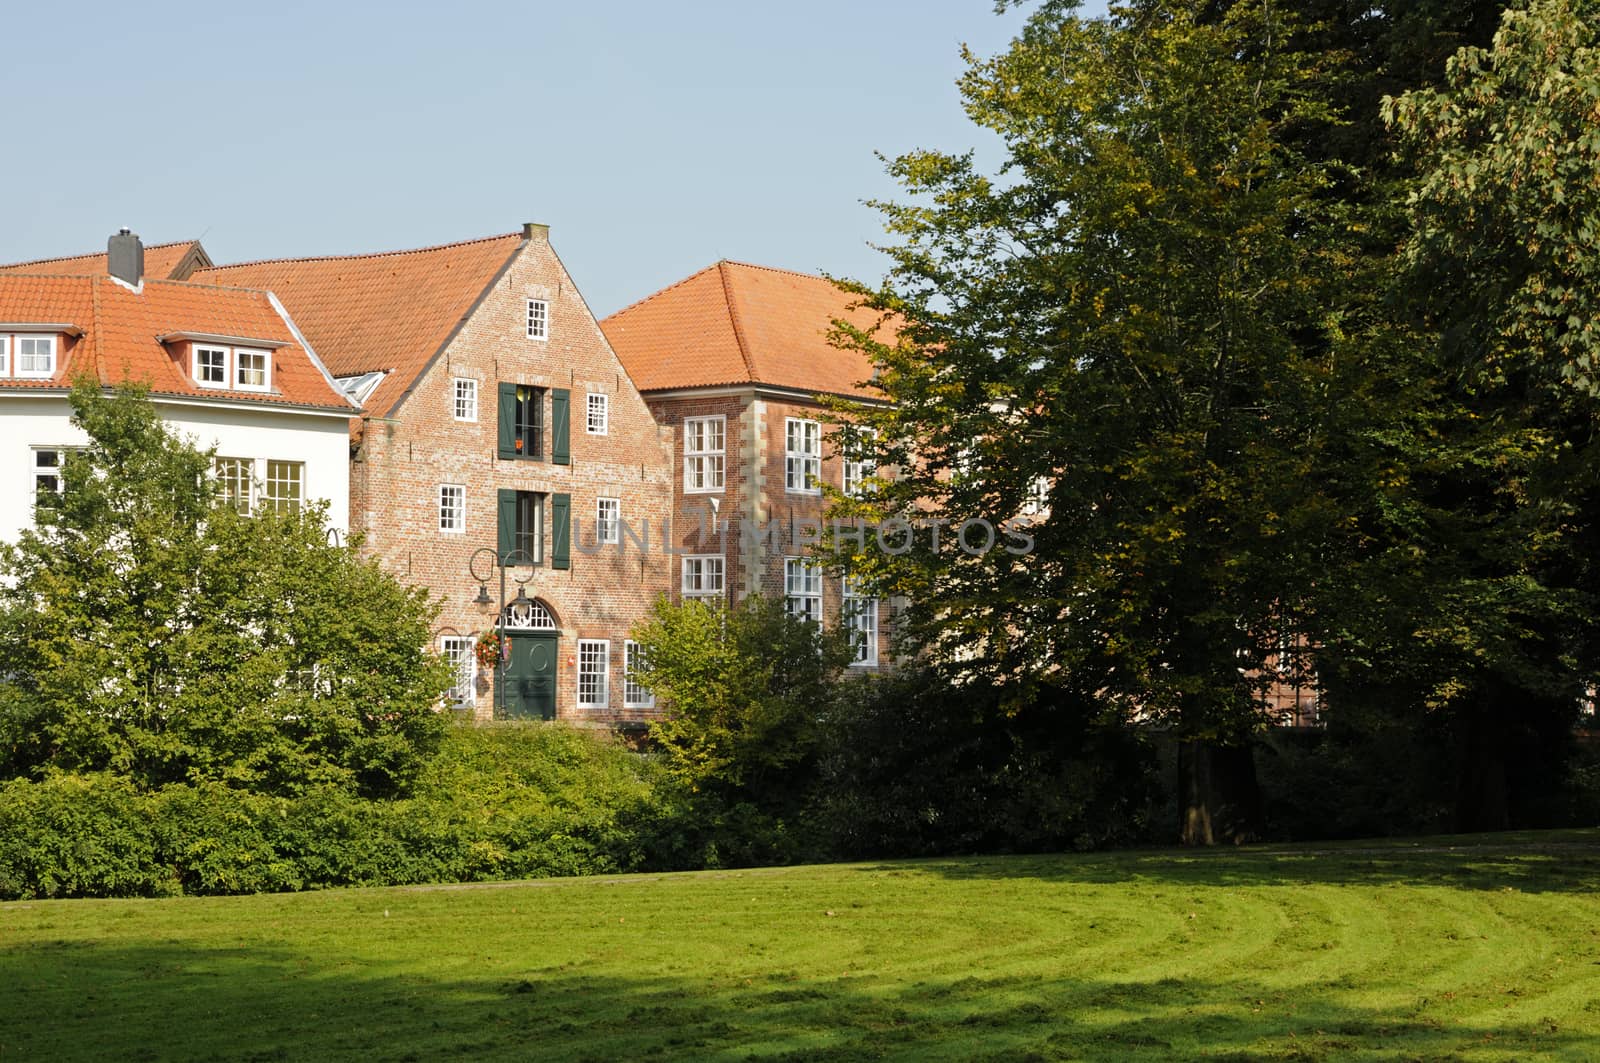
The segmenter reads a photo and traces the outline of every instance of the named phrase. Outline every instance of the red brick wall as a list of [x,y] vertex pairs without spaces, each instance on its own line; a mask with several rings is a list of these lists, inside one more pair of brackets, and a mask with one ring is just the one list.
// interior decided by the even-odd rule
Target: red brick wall
[[[388,422],[370,421],[352,468],[352,526],[366,532],[368,548],[390,571],[442,599],[438,633],[470,635],[494,628],[497,607],[473,605],[480,581],[469,572],[473,551],[496,546],[496,499],[500,488],[570,494],[583,544],[593,545],[596,497],[619,497],[624,520],[638,528],[648,519],[654,537],[671,510],[674,452],[608,345],[577,289],[547,241],[537,234],[480,304],[438,361],[425,372]],[[557,717],[569,721],[615,722],[651,714],[623,706],[623,644],[631,628],[669,586],[666,555],[608,546],[596,554],[583,553],[576,533],[569,570],[534,569],[526,593],[546,601],[556,615],[562,638],[557,677]],[[544,461],[497,458],[497,386],[501,382],[571,389],[571,465],[563,466]],[[603,710],[576,707],[577,639],[611,641],[610,705]],[[443,533],[438,528],[438,485],[447,483],[466,487],[466,534]],[[456,376],[478,380],[479,409],[476,423],[457,422],[453,415],[453,380]],[[609,395],[609,433],[602,436],[585,432],[586,395],[593,390]],[[549,339],[540,342],[526,337],[526,301],[532,297],[549,302]],[[487,554],[476,561],[493,597],[498,598],[498,575]],[[477,716],[489,717],[493,687],[480,674]],[[508,580],[508,598],[517,586]]]
[[[750,388],[731,394],[717,394],[715,388],[698,395],[648,398],[654,416],[671,434],[677,469],[673,483],[675,544],[691,552],[702,552],[696,545],[706,510],[705,494],[686,493],[682,479],[684,422],[689,417],[720,415],[726,417],[726,484],[720,495],[720,517],[733,520],[723,541],[730,601],[756,593],[782,598],[785,592],[784,558],[806,554],[808,549],[796,546],[791,536],[792,521],[820,523],[826,510],[826,500],[819,494],[790,493],[786,487],[786,418],[795,417],[823,421],[824,409],[817,401],[768,398]],[[822,481],[834,487],[842,486],[843,464],[834,447],[830,427],[823,422]],[[843,602],[840,577],[825,572],[822,585],[824,624],[834,624]],[[776,553],[765,549],[747,550],[744,528],[763,529],[773,519],[780,524],[780,548]],[[879,603],[879,662],[890,660],[888,600]],[[681,562],[673,558],[674,599],[681,597]],[[715,545],[703,552],[717,553]]]

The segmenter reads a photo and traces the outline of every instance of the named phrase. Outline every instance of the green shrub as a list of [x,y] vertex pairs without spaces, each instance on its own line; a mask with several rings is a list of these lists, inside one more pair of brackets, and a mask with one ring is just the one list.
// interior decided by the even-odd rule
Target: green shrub
[[973,686],[956,687],[932,670],[909,669],[894,675],[868,679],[841,698],[825,729],[826,753],[815,793],[814,814],[838,856],[871,857],[1096,848],[1147,840],[1158,789],[1153,751],[1145,737],[1113,721],[1101,720],[1095,703],[1045,688],[1021,702],[1003,703],[995,690]]
[[673,837],[671,788],[660,768],[606,734],[545,725],[452,728],[410,799],[370,801],[335,786],[286,797],[251,793],[208,782],[142,791],[115,775],[51,775],[39,780],[15,780],[0,787],[0,897],[145,896],[172,894],[230,894],[332,887],[575,875],[631,871],[657,865],[664,850],[655,837]]

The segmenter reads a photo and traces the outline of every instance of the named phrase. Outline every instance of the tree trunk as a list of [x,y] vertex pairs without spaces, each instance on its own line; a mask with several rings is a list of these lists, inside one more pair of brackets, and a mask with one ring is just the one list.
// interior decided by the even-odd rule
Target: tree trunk
[[1180,743],[1179,758],[1181,818],[1180,843],[1186,846],[1210,846],[1222,841],[1240,844],[1256,840],[1261,836],[1264,819],[1252,748],[1249,744],[1221,745],[1206,740],[1190,739]]
[[1509,740],[1504,727],[1497,725],[1496,706],[1492,704],[1493,694],[1489,694],[1469,709],[1463,722],[1462,759],[1458,777],[1456,818],[1458,829],[1465,832],[1510,830],[1509,802],[1504,751]]

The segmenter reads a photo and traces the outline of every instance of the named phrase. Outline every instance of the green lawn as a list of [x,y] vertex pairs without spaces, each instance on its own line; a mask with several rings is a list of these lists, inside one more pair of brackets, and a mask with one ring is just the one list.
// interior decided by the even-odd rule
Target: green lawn
[[972,859],[216,899],[0,903],[0,1059],[434,1060],[439,1058],[1160,1059],[1208,1056],[1236,1059],[1600,1059],[1600,831],[1325,848]]

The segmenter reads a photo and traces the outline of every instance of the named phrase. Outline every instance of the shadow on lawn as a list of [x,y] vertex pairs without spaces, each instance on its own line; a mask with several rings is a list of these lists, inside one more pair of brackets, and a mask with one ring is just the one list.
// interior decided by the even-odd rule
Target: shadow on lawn
[[840,1060],[942,1056],[1004,1060],[1217,1058],[1239,1060],[1328,1058],[1381,1052],[1399,1058],[1442,1058],[1488,1050],[1491,1058],[1586,1057],[1594,1040],[1552,1025],[1452,1028],[1422,1007],[1412,1011],[1380,1010],[1349,1003],[1354,991],[1336,983],[1288,993],[1241,979],[1116,983],[1069,975],[944,980],[889,986],[865,976],[806,981],[791,971],[746,978],[618,978],[587,975],[582,968],[541,969],[535,956],[479,976],[447,981],[405,976],[380,966],[355,967],[338,955],[188,948],[175,943],[130,949],[61,943],[12,949],[0,956],[0,997],[7,1020],[0,1032],[0,1059],[247,1060],[619,1059],[636,1058]]
[[1132,880],[1215,887],[1311,884],[1375,885],[1396,884],[1535,893],[1600,893],[1600,832],[1591,832],[1586,840],[1453,846],[1398,846],[1282,849],[1260,848],[1058,855],[1054,854],[930,860],[869,866],[870,871],[903,872],[910,867],[954,879],[1035,878],[1045,881],[1111,885]]

